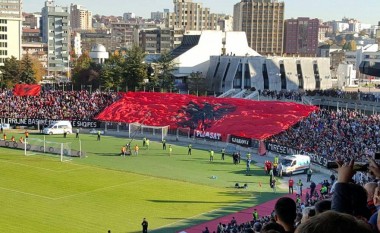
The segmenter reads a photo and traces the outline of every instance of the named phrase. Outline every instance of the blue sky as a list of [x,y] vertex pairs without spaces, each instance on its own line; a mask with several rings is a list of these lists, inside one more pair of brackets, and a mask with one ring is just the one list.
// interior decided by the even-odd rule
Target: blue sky
[[[377,24],[380,19],[380,0],[364,0],[360,1],[356,0],[284,0],[286,4],[285,9],[285,18],[307,17],[320,18],[325,21],[332,20],[339,20],[344,16],[357,19],[364,23]],[[151,12],[158,11],[162,11],[165,7],[173,11],[173,0],[56,0],[56,5],[68,5],[72,3],[83,5],[95,14],[112,15],[121,15],[125,12],[134,12],[137,16],[149,17]],[[193,2],[202,2],[204,7],[208,7],[214,13],[226,13],[232,15],[233,9],[233,5],[241,0],[193,0]],[[24,12],[36,12],[40,11],[44,4],[45,0],[24,0]]]

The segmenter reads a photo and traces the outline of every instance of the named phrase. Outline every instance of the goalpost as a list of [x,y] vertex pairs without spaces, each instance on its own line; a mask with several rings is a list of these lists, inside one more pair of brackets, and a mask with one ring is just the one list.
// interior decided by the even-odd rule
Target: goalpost
[[[33,155],[38,153],[39,154],[46,154],[58,156],[60,157],[61,162],[67,161],[71,160],[71,156],[75,156],[71,148],[71,142],[58,142],[46,141],[44,136],[44,139],[33,138],[25,139],[24,144],[24,155],[27,156]],[[80,151],[80,157],[82,153]]]
[[143,136],[150,135],[159,136],[161,139],[162,140],[167,136],[169,128],[169,126],[150,126],[144,125],[137,123],[130,123],[129,126],[129,133],[128,131],[129,138],[133,138],[137,136]]

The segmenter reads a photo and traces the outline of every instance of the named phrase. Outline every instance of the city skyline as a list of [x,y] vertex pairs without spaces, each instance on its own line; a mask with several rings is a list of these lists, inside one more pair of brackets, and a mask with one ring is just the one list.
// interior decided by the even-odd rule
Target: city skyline
[[[378,9],[380,9],[380,1],[376,0],[366,0],[365,5],[355,0],[336,0],[332,1],[328,0],[305,0],[301,1],[297,0],[284,0],[285,4],[285,19],[301,17],[319,18],[325,21],[342,19],[343,17],[354,18],[363,23],[367,23],[377,25],[380,20],[378,16]],[[56,5],[68,6],[72,3],[82,5],[95,14],[121,16],[126,12],[132,12],[141,17],[149,18],[151,12],[162,11],[166,8],[173,12],[173,0],[131,0],[123,7],[119,6],[122,0],[109,0],[106,2],[102,0],[55,0]],[[211,13],[223,13],[233,15],[233,6],[240,1],[236,0],[194,0],[192,2],[203,3],[203,7],[210,8]],[[45,0],[29,0],[24,2],[23,11],[29,13],[40,12],[44,4]],[[330,14],[335,11],[334,15]]]

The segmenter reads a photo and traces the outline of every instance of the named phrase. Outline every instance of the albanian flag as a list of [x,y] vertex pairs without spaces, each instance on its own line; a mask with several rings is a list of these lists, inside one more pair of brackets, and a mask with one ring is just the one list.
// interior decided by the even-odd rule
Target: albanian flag
[[16,84],[14,88],[13,93],[16,96],[38,96],[40,95],[41,87],[40,85],[26,84]]
[[137,122],[141,124],[152,126],[170,126],[170,129],[184,128],[188,128],[213,135],[212,133],[218,133],[222,134],[222,138],[226,139],[228,134],[246,138],[264,139],[271,136],[279,133],[287,129],[317,109],[315,106],[309,106],[288,102],[266,101],[257,101],[235,98],[198,97],[191,95],[186,95],[171,93],[135,92],[129,92],[121,97],[119,100],[102,111],[95,119],[108,122],[121,122],[130,123]]

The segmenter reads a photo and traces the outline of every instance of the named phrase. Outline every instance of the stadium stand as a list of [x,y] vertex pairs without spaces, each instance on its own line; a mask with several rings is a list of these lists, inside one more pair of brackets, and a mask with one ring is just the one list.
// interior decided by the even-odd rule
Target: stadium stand
[[14,96],[11,90],[2,90],[0,93],[0,105],[4,106],[0,109],[0,118],[25,118],[48,119],[66,119],[70,120],[73,119],[90,120],[105,108],[117,100],[117,94],[115,93],[96,92],[90,93],[87,91],[44,91],[38,96]]

